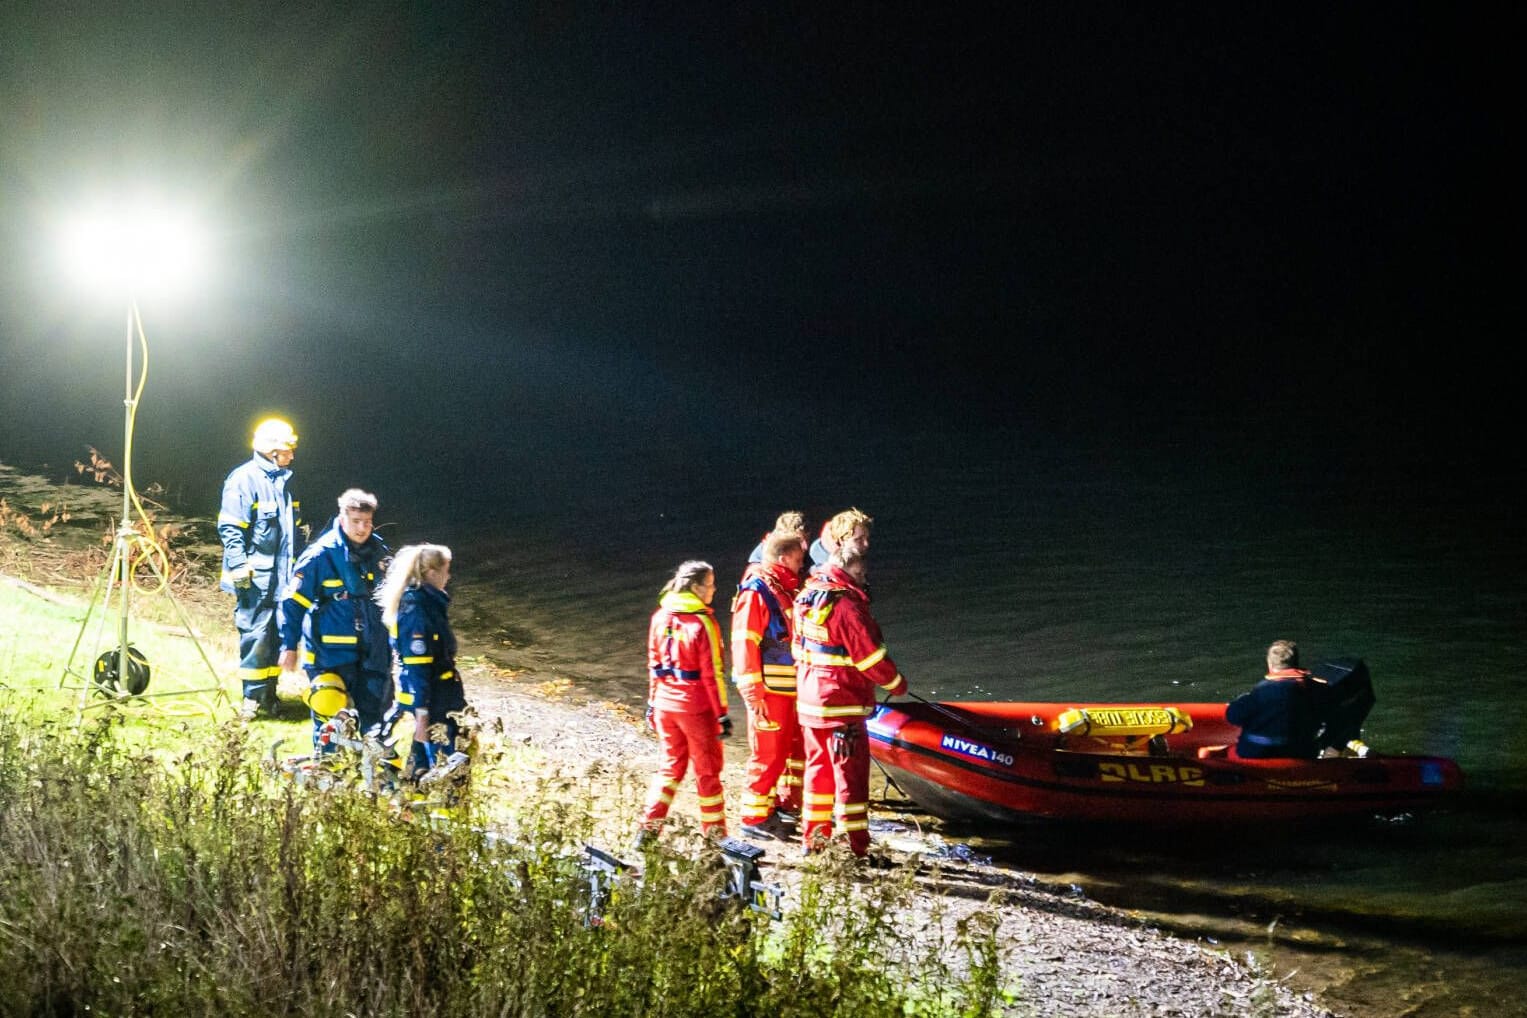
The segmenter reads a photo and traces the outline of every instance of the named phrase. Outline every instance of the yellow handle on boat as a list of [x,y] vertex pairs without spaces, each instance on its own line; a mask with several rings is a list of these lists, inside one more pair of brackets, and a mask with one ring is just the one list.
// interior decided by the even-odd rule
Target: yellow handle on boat
[[1173,734],[1190,730],[1193,724],[1191,716],[1175,707],[1163,706],[1070,708],[1056,718],[1056,728],[1063,734],[1103,736],[1151,736]]

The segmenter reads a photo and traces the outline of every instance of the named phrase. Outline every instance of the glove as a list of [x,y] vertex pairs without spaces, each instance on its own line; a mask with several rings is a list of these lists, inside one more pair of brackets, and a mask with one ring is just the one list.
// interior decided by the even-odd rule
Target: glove
[[719,738],[723,740],[729,739],[733,733],[733,723],[729,716],[722,716],[719,720],[719,729],[720,733]]
[[837,728],[829,739],[829,750],[831,758],[836,761],[846,761],[854,758],[858,750],[859,732],[858,728]]
[[655,710],[652,703],[648,702],[645,711],[645,720],[647,724],[654,732],[656,731]]

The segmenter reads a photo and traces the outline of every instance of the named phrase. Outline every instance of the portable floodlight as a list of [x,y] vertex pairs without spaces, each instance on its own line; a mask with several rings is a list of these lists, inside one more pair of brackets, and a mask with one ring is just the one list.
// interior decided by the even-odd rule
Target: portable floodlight
[[[80,284],[126,305],[122,479],[122,512],[115,535],[111,559],[103,576],[106,612],[109,616],[114,588],[118,599],[116,650],[102,655],[96,662],[93,679],[97,691],[114,696],[142,696],[150,673],[146,658],[129,643],[130,605],[135,558],[147,561],[168,593],[168,569],[159,562],[164,556],[138,498],[132,479],[134,422],[147,371],[148,348],[138,304],[141,295],[167,296],[184,288],[201,273],[205,253],[201,235],[187,215],[146,199],[100,205],[71,219],[61,232],[59,250],[66,271]],[[99,582],[60,683],[73,672],[73,662],[103,584]],[[171,601],[216,682],[216,671],[171,593]],[[135,342],[141,354],[136,385],[134,371]],[[140,532],[134,520],[135,508],[146,532]]]

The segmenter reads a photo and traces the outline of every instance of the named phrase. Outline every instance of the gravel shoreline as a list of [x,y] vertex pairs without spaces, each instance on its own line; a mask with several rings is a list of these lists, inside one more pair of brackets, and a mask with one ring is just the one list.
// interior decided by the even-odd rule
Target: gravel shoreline
[[[1125,911],[1090,901],[1071,889],[1048,887],[1025,875],[986,863],[883,810],[872,810],[876,858],[885,864],[917,864],[922,905],[909,920],[925,936],[939,935],[925,927],[936,916],[946,936],[960,920],[983,908],[995,911],[1009,975],[1021,998],[1006,1014],[1078,1018],[1123,1018],[1127,1016],[1288,1016],[1292,1018],[1331,1018],[1336,1013],[1269,976],[1249,953],[1238,955],[1161,932]],[[643,778],[658,765],[657,741],[625,707],[583,699],[562,683],[540,683],[531,673],[511,673],[467,664],[463,669],[471,702],[490,730],[500,732],[508,745],[530,749],[541,762],[542,779],[592,785],[611,773]],[[640,805],[638,780],[604,782],[619,791],[595,840],[616,853],[629,841]],[[788,889],[803,863],[795,846],[776,842],[767,844],[766,877],[784,885]],[[737,830],[736,808],[746,744],[740,735],[728,743],[723,781],[729,792],[729,826]],[[675,800],[674,815],[688,818],[696,813],[692,777]]]

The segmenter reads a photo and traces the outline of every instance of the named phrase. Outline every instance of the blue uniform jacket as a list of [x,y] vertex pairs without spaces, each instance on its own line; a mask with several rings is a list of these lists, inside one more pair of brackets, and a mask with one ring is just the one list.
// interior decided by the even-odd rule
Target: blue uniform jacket
[[1268,679],[1260,682],[1250,691],[1237,698],[1227,706],[1226,720],[1243,728],[1235,749],[1238,755],[1248,758],[1313,758],[1318,755],[1317,736],[1320,725],[1310,687],[1304,678]]
[[344,535],[337,517],[333,525],[298,557],[291,583],[280,603],[282,649],[297,649],[301,640],[304,665],[319,670],[357,663],[368,670],[390,672],[390,652],[381,613],[372,596],[389,549],[374,533],[362,547],[355,548]]
[[398,701],[403,707],[433,711],[458,710],[464,706],[464,697],[455,664],[457,644],[447,616],[450,599],[449,594],[431,586],[423,585],[406,589],[400,600],[397,620],[391,634],[392,645],[401,663]]
[[231,471],[224,483],[217,527],[223,550],[221,589],[234,592],[233,574],[248,566],[254,568],[256,585],[278,596],[288,582],[297,553],[301,551],[300,505],[287,489],[291,471],[258,454]]

